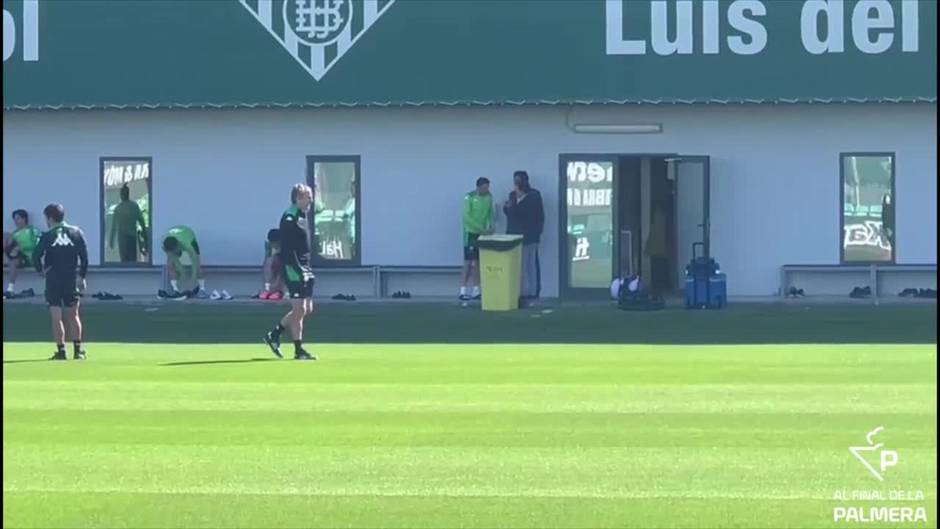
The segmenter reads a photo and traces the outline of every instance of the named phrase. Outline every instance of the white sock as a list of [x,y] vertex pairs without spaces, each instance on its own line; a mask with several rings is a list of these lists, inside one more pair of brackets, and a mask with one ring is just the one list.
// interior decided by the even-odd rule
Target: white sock
[[177,292],[179,291],[178,284],[177,280],[170,280],[170,284],[173,291]]
[[8,292],[13,292],[15,287],[15,284],[11,282],[11,283],[8,284],[7,289]]
[[264,283],[264,290],[265,292],[269,292],[270,290],[270,283],[266,283],[268,282]]
[[460,294],[461,296],[465,296],[467,294],[467,290],[466,286],[461,286],[460,289]]
[[200,290],[205,290],[205,281],[204,279],[200,279],[199,278],[198,283]]

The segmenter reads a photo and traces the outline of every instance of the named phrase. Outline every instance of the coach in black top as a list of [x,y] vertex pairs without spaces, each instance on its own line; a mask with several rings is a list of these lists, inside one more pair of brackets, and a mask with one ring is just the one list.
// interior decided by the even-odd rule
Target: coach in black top
[[84,291],[88,264],[88,258],[86,245],[81,229],[64,223],[64,207],[60,204],[49,204],[44,211],[49,230],[42,235],[34,257],[34,261],[37,271],[46,278],[45,298],[50,308],[53,334],[57,349],[51,360],[63,360],[67,359],[64,342],[67,336],[71,338],[74,346],[74,359],[78,360],[87,358],[82,345],[82,325],[79,314],[79,287]]
[[538,247],[544,224],[544,210],[542,198],[539,192],[530,185],[528,172],[519,170],[515,172],[513,176],[514,188],[504,205],[504,209],[507,219],[507,234],[523,235],[521,286],[521,298],[528,303],[540,296],[540,266],[538,258]]

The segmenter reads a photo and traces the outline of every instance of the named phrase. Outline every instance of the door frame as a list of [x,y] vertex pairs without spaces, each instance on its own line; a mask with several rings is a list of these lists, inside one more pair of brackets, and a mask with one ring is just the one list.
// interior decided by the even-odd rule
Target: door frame
[[[709,155],[677,155],[666,159],[667,163],[673,162],[684,163],[701,163],[703,167],[703,215],[702,224],[698,225],[702,228],[702,238],[704,257],[707,259],[711,257],[711,244],[710,229],[711,225],[710,216],[710,204],[711,200],[710,183],[710,177],[711,159]],[[676,177],[677,194],[678,192],[678,187],[681,186],[681,180],[677,170]]]

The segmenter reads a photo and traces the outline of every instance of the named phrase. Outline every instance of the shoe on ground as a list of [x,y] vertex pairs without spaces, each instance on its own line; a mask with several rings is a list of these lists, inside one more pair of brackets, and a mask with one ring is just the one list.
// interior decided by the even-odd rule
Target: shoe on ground
[[210,299],[210,294],[201,289],[197,287],[193,292],[196,299],[204,300],[206,299]]
[[317,358],[316,356],[311,354],[307,352],[303,349],[301,349],[295,352],[294,359],[297,360],[316,360]]
[[6,290],[8,291],[4,291],[3,296],[4,299],[14,299],[18,297],[16,293],[12,291]]
[[911,288],[907,288],[898,294],[901,297],[917,297],[921,295],[921,292],[917,289]]
[[463,294],[461,294],[458,299],[461,301],[468,301],[471,299],[469,295]]
[[264,300],[268,300],[272,294],[272,292],[266,291],[261,291],[256,297],[259,299]]
[[34,290],[31,288],[22,291],[20,295],[22,297],[31,297],[35,296]]
[[209,297],[212,300],[220,300],[223,298],[218,290],[213,290],[213,291]]
[[63,361],[67,360],[67,356],[65,352],[61,351],[62,352],[57,352],[52,355],[49,359],[49,360],[54,361]]
[[275,291],[271,293],[267,299],[270,300],[275,300],[275,301],[284,299],[283,298],[283,293],[279,291]]
[[332,297],[333,300],[345,300],[345,295],[341,294],[337,294]]
[[264,335],[263,340],[269,347],[274,355],[279,358],[284,358],[280,350],[280,342],[279,337],[275,337],[273,332],[269,331]]
[[164,299],[175,301],[187,300],[189,296],[186,294],[178,291],[168,292]]
[[74,353],[73,355],[73,359],[76,360],[84,360],[87,358],[87,354],[85,350],[81,350],[79,351]]
[[233,296],[225,290],[223,289],[220,293],[222,301],[223,300],[232,300]]

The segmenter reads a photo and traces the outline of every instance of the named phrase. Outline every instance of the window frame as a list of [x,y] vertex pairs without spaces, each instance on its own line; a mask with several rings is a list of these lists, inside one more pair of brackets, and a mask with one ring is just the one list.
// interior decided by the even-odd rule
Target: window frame
[[361,239],[362,221],[362,204],[361,183],[362,179],[361,160],[361,155],[306,155],[306,182],[314,191],[314,197],[317,192],[314,179],[314,167],[316,163],[351,163],[355,166],[356,217],[354,249],[355,253],[354,258],[341,260],[327,259],[320,256],[315,221],[315,214],[308,215],[308,225],[310,234],[311,256],[311,265],[317,268],[354,268],[362,266],[362,243]]
[[[154,207],[153,194],[153,184],[154,168],[152,156],[100,156],[99,161],[98,181],[99,185],[99,233],[100,237],[99,248],[99,266],[131,268],[153,267],[153,253],[154,241],[153,218]],[[147,179],[148,191],[148,199],[147,228],[151,231],[148,235],[148,243],[147,262],[126,263],[118,261],[105,261],[107,239],[106,226],[106,207],[105,198],[104,167],[107,162],[144,162],[148,164],[149,174]]]
[[[840,265],[863,265],[896,264],[897,256],[897,200],[896,187],[897,161],[895,152],[883,151],[855,151],[853,152],[841,152],[839,156],[839,222],[838,241],[840,261]],[[846,255],[844,243],[845,237],[845,160],[852,157],[888,157],[891,162],[891,185],[890,189],[892,204],[895,210],[895,233],[894,239],[891,243],[891,260],[846,260]]]

